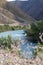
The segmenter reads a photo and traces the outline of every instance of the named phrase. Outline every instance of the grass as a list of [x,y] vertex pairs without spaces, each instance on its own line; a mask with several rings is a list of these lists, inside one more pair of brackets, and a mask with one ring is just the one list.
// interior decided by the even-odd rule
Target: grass
[[[43,53],[43,48],[42,50],[43,44],[39,43],[37,44],[38,48],[38,52]],[[40,47],[41,47],[41,48],[40,49]]]
[[43,43],[42,45],[39,41],[37,45],[37,46],[42,47],[43,47]]
[[4,49],[7,48],[11,49],[11,44],[13,44],[13,41],[11,36],[6,37],[8,38],[2,37],[0,39],[0,47]]
[[12,36],[8,35],[6,39],[6,37],[1,37],[0,40],[0,47],[4,49],[8,48],[9,49],[13,48],[12,47],[12,45],[16,46],[16,47],[20,44],[20,40],[18,39],[14,40],[13,38],[12,40]]
[[33,52],[34,59],[37,55],[37,50],[36,48]]
[[30,25],[26,26],[25,25],[23,26],[13,26],[5,25],[1,26],[0,24],[0,32],[8,31],[13,30],[24,30],[30,27],[28,26]]

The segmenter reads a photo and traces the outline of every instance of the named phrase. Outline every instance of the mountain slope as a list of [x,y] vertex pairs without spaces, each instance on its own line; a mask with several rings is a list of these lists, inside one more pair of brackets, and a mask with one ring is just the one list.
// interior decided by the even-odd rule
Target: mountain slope
[[20,20],[21,18],[25,20],[26,21],[31,22],[29,23],[36,21],[35,19],[28,15],[18,7],[15,3],[16,2],[8,2],[4,5],[7,7],[3,7],[13,13],[16,17],[16,20]]
[[43,18],[43,0],[29,0],[27,1],[16,1],[15,4],[17,5],[24,11],[29,15],[38,20],[41,20],[39,19]]
[[15,4],[11,2],[7,2],[2,6],[0,8],[0,24],[8,24],[21,25],[25,25],[29,24],[33,22],[36,22],[36,20],[27,14],[23,11]]
[[1,8],[0,9],[0,24],[9,24],[20,25],[20,21],[19,23],[18,21],[14,19],[14,15],[12,13],[5,9]]
[[[13,26],[26,25],[32,23],[33,21],[33,19],[29,19],[32,20],[31,23],[29,20],[29,22],[23,19],[18,16],[15,15],[9,11],[5,9],[0,7],[0,25],[7,24],[11,25],[9,26]],[[17,20],[17,18],[18,18],[18,19]],[[35,20],[34,19],[34,21],[35,21]],[[21,21],[22,21],[22,22],[21,23]]]
[[15,19],[15,17],[12,13],[5,9],[0,7],[0,13],[1,13],[8,17],[12,19]]

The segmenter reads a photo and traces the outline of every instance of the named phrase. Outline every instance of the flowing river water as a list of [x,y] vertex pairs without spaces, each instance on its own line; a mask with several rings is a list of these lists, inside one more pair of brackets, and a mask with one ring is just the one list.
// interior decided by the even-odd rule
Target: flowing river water
[[23,30],[16,30],[12,31],[9,31],[0,33],[0,38],[3,37],[8,37],[6,36],[11,35],[13,40],[14,38],[15,40],[18,39],[20,40],[22,44],[21,45],[20,49],[22,54],[24,58],[32,58],[33,56],[33,52],[35,49],[33,48],[37,45],[36,44],[31,42],[27,40],[25,31]]

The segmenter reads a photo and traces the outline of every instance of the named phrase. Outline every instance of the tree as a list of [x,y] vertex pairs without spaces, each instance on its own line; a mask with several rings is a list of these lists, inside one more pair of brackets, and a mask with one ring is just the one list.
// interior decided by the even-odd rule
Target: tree
[[34,43],[34,41],[37,42],[35,41],[39,42],[37,41],[41,42],[41,41],[39,37],[40,35],[38,34],[43,33],[43,20],[40,21],[42,22],[32,23],[31,26],[30,32],[28,29],[27,31],[27,35],[31,37]]

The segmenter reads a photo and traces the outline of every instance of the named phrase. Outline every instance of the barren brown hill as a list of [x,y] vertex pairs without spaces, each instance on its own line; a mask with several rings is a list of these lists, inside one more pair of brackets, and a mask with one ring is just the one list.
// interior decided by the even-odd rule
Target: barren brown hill
[[[35,19],[29,16],[16,5],[14,3],[14,5],[10,3],[5,1],[6,0],[2,1],[0,0],[0,2],[1,2],[3,6],[0,6],[0,24],[6,24],[19,25],[26,25],[36,21]],[[0,5],[1,5],[1,4],[0,3]]]
[[15,17],[12,13],[5,9],[0,7],[0,13],[1,13],[8,17],[12,19],[15,19]]
[[36,20],[27,14],[23,11],[15,4],[11,2],[6,2],[5,7],[4,8],[8,10],[14,14],[16,17],[18,21],[20,18],[24,19],[24,21],[28,21],[29,23],[33,22],[37,21]]
[[15,20],[15,16],[10,12],[7,10],[0,7],[0,24],[10,24],[19,25],[21,23]]

